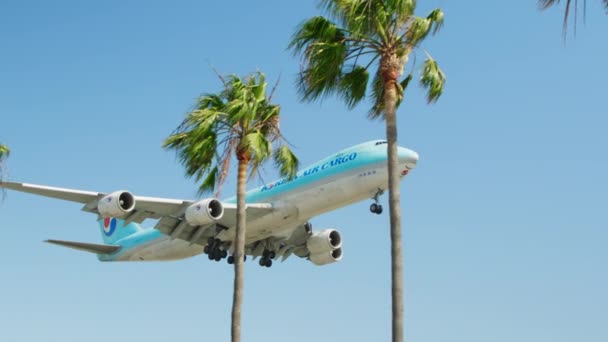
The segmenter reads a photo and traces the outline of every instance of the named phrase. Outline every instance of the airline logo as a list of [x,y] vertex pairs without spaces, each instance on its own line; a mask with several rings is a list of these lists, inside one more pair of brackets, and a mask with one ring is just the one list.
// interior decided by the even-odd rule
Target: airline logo
[[[292,180],[295,180],[301,177],[305,177],[330,168],[355,160],[357,158],[357,154],[358,153],[354,152],[348,155],[339,154],[336,158],[321,165],[318,165],[306,170],[299,176],[296,175]],[[264,185],[261,189],[261,192],[271,189],[291,181],[287,179],[281,179],[276,182]]]
[[116,228],[117,222],[116,218],[112,218],[106,217],[108,218],[104,218],[103,227],[104,234],[109,237],[110,236],[113,234]]

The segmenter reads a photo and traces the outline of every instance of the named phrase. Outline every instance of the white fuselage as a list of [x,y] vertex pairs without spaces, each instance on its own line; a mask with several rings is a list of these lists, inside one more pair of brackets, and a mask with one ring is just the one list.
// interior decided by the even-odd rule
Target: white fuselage
[[[261,201],[272,204],[275,209],[272,214],[266,215],[259,218],[247,219],[246,244],[272,237],[278,239],[286,239],[290,237],[296,228],[316,216],[363,200],[372,198],[380,191],[387,189],[388,178],[386,158],[363,164],[321,177],[315,177],[314,181],[282,192],[260,196],[259,188],[247,193],[258,193],[254,201]],[[144,243],[132,246],[115,260],[173,260],[186,258],[203,253],[203,246],[192,244],[187,241],[172,238],[155,230],[150,230],[155,236]],[[232,241],[235,233],[235,227],[220,232],[216,237],[223,241]],[[400,159],[399,170],[404,170],[402,177],[415,165],[415,161]]]

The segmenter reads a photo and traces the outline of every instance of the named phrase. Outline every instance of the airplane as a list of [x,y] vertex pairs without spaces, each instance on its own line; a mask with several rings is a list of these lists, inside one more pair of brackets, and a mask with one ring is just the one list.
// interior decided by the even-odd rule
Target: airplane
[[[378,199],[388,187],[387,160],[387,142],[383,140],[374,140],[345,149],[301,170],[290,180],[283,178],[246,192],[246,244],[244,259],[251,255],[255,259],[259,257],[259,266],[270,267],[274,259],[283,261],[292,255],[307,259],[319,267],[342,260],[342,236],[335,228],[313,231],[309,220],[318,215],[370,198],[374,201],[370,206],[370,212],[377,214],[383,213]],[[222,201],[212,197],[199,200],[170,199],[136,196],[126,190],[104,193],[76,190],[23,183],[1,182],[0,188],[4,188],[83,204],[82,211],[96,214],[104,244],[97,244],[58,240],[45,240],[49,243],[96,254],[100,261],[165,261],[189,258],[203,253],[216,262],[226,258],[229,265],[234,263],[232,241],[235,235],[236,215],[236,196]],[[415,167],[419,157],[417,152],[398,146],[399,167],[402,179]],[[146,219],[158,220],[153,228],[144,229],[139,225]]]

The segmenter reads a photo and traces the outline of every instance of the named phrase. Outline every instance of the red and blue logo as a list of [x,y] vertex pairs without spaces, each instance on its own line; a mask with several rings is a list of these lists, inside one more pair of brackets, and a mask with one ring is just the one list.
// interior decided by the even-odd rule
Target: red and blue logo
[[109,237],[113,234],[115,230],[117,225],[117,221],[116,218],[112,218],[106,217],[103,222],[103,230],[105,235]]

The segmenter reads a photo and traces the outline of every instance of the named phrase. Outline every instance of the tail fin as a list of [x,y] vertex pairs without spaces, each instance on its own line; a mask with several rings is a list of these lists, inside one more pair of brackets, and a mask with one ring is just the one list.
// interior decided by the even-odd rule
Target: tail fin
[[142,229],[138,224],[134,223],[130,223],[125,225],[125,221],[120,219],[112,218],[102,218],[98,221],[100,226],[103,242],[106,244],[113,244],[122,239],[128,236],[136,233],[142,230]]

